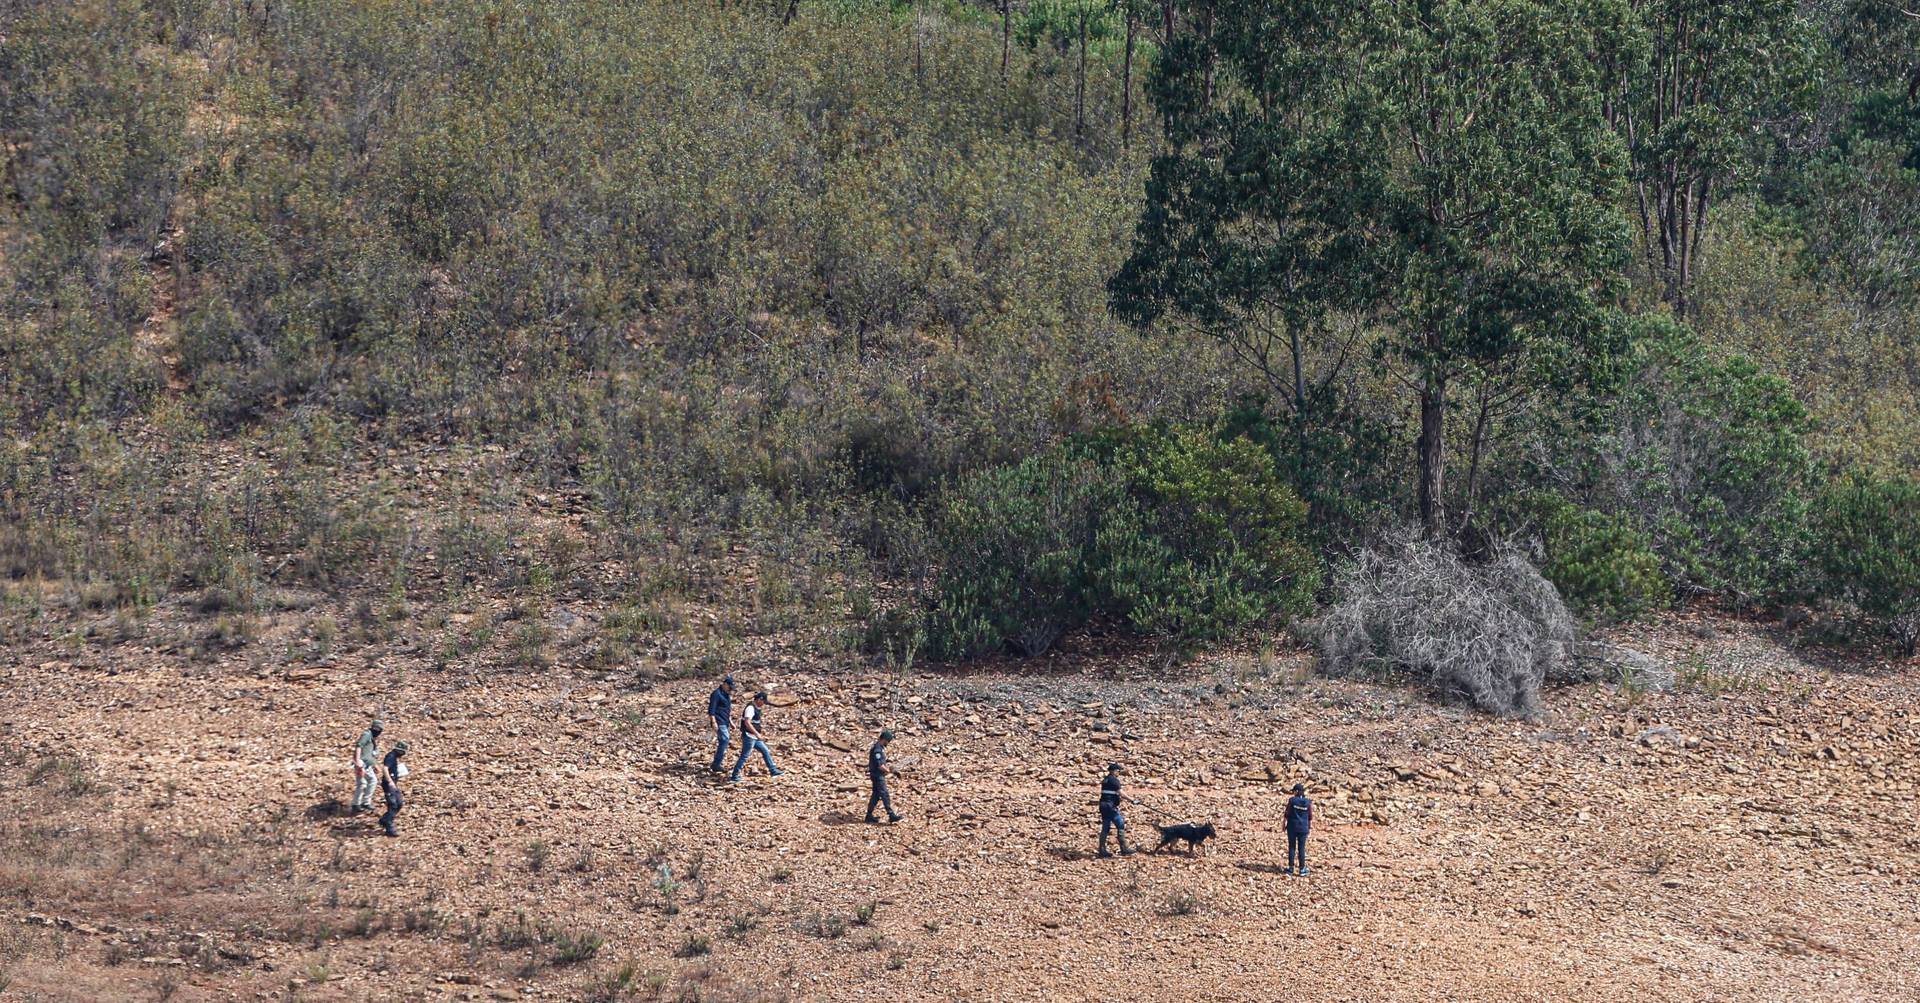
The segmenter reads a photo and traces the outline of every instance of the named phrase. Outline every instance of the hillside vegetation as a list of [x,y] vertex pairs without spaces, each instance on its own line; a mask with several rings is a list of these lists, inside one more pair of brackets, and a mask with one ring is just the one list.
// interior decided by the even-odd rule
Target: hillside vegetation
[[[1087,623],[1112,624],[1176,651],[1259,636],[1338,601],[1354,556],[1416,518],[1476,561],[1497,550],[1535,565],[1589,623],[1636,617],[1708,594],[1737,607],[1812,609],[1818,638],[1913,647],[1920,597],[1912,546],[1920,455],[1920,133],[1914,20],[1871,0],[1465,4],[1443,21],[1407,18],[1406,4],[813,2],[69,0],[8,6],[0,16],[0,124],[7,160],[0,216],[0,562],[18,631],[55,632],[63,609],[108,609],[134,634],[155,604],[186,593],[231,620],[205,642],[247,644],[247,618],[293,588],[357,597],[370,632],[402,631],[487,595],[509,597],[519,617],[580,599],[604,608],[591,658],[626,665],[640,636],[686,634],[659,667],[687,672],[763,634],[890,662],[1038,652]],[[534,617],[445,658],[545,664],[549,642]],[[1407,115],[1419,79],[1460,87],[1453,118]],[[1420,237],[1406,207],[1453,199],[1453,222]],[[1587,39],[1575,64],[1554,49],[1576,23]],[[1472,113],[1486,79],[1514,91]],[[1495,71],[1518,57],[1538,78]]]

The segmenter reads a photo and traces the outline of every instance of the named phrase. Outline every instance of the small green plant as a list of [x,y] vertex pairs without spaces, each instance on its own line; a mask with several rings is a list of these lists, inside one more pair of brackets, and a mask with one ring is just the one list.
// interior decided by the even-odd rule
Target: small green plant
[[676,899],[681,887],[680,883],[676,880],[671,864],[664,862],[659,865],[653,886],[660,896],[663,904],[663,911],[668,915],[678,914],[679,908]]
[[853,916],[853,923],[858,926],[866,926],[872,924],[878,905],[877,901],[871,900],[856,906]]
[[837,939],[846,935],[851,927],[848,918],[843,915],[831,913],[812,913],[802,922],[802,929],[811,935],[827,939]]
[[733,916],[729,921],[724,932],[727,937],[734,940],[743,940],[758,926],[759,920],[752,915],[743,913]]
[[568,965],[582,963],[596,957],[605,944],[605,938],[596,932],[563,930],[554,933],[555,964]]
[[694,958],[703,956],[711,952],[711,942],[709,936],[698,934],[689,934],[677,952],[677,957],[688,958]]
[[1169,894],[1164,905],[1164,912],[1170,916],[1186,916],[1191,915],[1198,911],[1201,905],[1200,899],[1192,891],[1180,890]]
[[546,842],[537,840],[528,844],[526,851],[527,868],[531,871],[537,873],[544,869],[551,856],[551,848]]

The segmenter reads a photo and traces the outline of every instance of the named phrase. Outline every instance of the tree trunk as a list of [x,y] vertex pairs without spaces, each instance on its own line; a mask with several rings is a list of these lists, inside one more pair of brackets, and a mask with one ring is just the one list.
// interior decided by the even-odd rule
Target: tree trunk
[[1437,540],[1444,534],[1446,525],[1443,498],[1444,476],[1444,421],[1446,382],[1443,374],[1431,371],[1426,377],[1420,396],[1421,432],[1419,442],[1419,511],[1424,535],[1431,540]]
[[783,27],[791,24],[797,13],[797,8],[799,0],[790,0],[783,19]]
[[1122,144],[1124,149],[1130,147],[1131,116],[1132,104],[1131,82],[1135,47],[1135,21],[1130,7],[1125,7],[1124,12],[1126,33],[1125,39],[1123,75],[1123,107]]
[[1205,91],[1207,102],[1212,103],[1215,93],[1215,70],[1217,54],[1212,44],[1214,36],[1214,0],[1208,0],[1203,23],[1203,36],[1207,42],[1207,64],[1205,78]]
[[1088,0],[1081,0],[1079,11],[1079,55],[1076,85],[1076,118],[1075,127],[1076,135],[1083,135],[1085,130],[1085,101],[1088,31]]
[[1010,13],[1012,0],[1000,0],[1000,11],[1002,23],[1002,50],[1000,56],[1000,74],[1003,82],[1007,79],[1010,48]]

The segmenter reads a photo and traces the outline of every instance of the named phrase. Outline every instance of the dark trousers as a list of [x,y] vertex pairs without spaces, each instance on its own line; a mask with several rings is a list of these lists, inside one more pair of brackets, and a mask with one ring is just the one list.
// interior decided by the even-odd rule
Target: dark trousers
[[381,815],[379,822],[386,834],[392,836],[397,835],[396,820],[404,804],[403,799],[397,789],[391,789],[385,792],[386,811]]
[[890,792],[884,775],[870,777],[872,788],[866,812],[866,818],[870,821],[875,819],[874,810],[876,806],[883,806],[890,818],[896,815],[890,800]]
[[1287,833],[1287,865],[1290,870],[1296,868],[1301,871],[1306,870],[1305,853],[1307,833],[1290,830]]

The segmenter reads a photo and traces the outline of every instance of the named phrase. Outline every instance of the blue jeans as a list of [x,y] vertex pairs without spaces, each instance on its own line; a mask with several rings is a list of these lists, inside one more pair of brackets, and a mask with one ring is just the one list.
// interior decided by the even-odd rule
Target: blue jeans
[[726,724],[721,724],[716,727],[717,744],[711,767],[712,772],[717,772],[723,769],[725,754],[730,744],[731,734],[730,727]]
[[1306,869],[1305,849],[1308,832],[1288,830],[1287,835],[1288,865],[1289,870],[1296,868],[1303,873]]
[[1123,843],[1125,835],[1126,824],[1123,816],[1116,812],[1110,815],[1103,812],[1101,819],[1102,823],[1100,837],[1100,845],[1104,847],[1111,831],[1117,830]]
[[736,780],[740,778],[750,755],[757,750],[762,756],[770,775],[776,775],[780,772],[772,760],[769,749],[765,742],[759,738],[749,735],[743,735],[741,751],[732,772],[732,778]]

